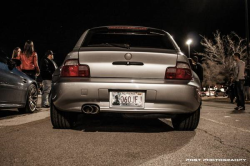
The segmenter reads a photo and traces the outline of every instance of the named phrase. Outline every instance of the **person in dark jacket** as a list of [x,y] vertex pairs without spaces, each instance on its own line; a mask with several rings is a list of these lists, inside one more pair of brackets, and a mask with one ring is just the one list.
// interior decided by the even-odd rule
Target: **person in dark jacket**
[[231,76],[230,79],[229,84],[228,95],[230,98],[231,103],[234,103],[234,100],[236,96],[235,95],[235,84],[233,80],[233,76]]
[[41,76],[43,81],[42,82],[43,86],[42,101],[42,107],[47,108],[50,106],[49,100],[48,99],[51,88],[52,80],[52,75],[57,68],[57,64],[55,63],[53,59],[54,59],[53,52],[50,50],[48,50],[45,54],[45,55],[41,62]]
[[249,93],[250,89],[249,86],[250,88],[250,78],[247,74],[247,71],[245,71],[245,77],[244,90],[244,94],[246,102],[248,100],[250,100],[250,91]]
[[192,58],[188,58],[191,69],[194,70],[194,63]]
[[198,58],[199,57],[195,56],[193,58],[193,70],[198,76],[200,80],[201,84],[202,87],[203,77],[203,69],[202,65],[198,62]]

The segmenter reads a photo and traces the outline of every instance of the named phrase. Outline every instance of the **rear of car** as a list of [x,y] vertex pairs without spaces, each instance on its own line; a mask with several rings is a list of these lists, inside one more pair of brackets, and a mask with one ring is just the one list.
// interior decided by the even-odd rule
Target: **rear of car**
[[183,55],[171,35],[162,30],[144,27],[118,26],[97,27],[86,31],[81,37],[73,50],[66,57],[64,63],[54,74],[51,95],[51,120],[54,127],[59,128],[69,128],[73,126],[77,113],[94,114],[98,114],[104,112],[120,113],[124,115],[137,115],[141,116],[148,115],[153,115],[157,117],[163,116],[172,118],[173,126],[179,130],[194,130],[197,126],[199,121],[200,107],[201,102],[200,95],[200,83],[197,75],[192,72],[187,57]]
[[207,92],[205,91],[201,91],[201,97],[205,97]]
[[224,97],[227,96],[226,92],[219,89],[215,91],[214,94],[215,97],[222,96]]
[[208,90],[207,92],[206,90],[206,96],[208,97],[216,95],[215,94],[215,90]]

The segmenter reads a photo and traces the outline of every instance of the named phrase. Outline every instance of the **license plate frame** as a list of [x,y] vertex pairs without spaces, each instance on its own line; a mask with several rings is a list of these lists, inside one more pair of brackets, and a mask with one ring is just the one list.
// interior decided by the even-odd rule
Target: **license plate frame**
[[[145,106],[145,92],[139,91],[110,91],[109,94],[109,102],[110,108],[144,108]],[[117,94],[118,100],[120,102],[117,102],[116,96]]]

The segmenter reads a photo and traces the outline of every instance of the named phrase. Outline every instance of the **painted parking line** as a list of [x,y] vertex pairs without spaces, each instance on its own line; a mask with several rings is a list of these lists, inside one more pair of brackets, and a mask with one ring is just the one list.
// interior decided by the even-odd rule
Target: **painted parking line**
[[229,127],[236,129],[240,131],[250,133],[250,130],[244,129],[245,128],[240,128],[233,126],[230,125],[225,123],[220,122],[215,120],[202,117],[199,119],[203,119],[214,123]]

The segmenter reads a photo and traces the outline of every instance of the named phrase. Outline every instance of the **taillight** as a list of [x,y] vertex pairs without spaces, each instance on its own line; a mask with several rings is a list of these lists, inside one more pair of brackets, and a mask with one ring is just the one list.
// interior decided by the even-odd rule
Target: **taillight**
[[192,78],[192,72],[188,64],[184,63],[177,63],[176,67],[170,67],[166,69],[165,78],[166,79],[176,79],[187,80],[191,80]]
[[62,68],[61,73],[62,78],[63,77],[88,77],[90,76],[90,72],[89,67],[88,65],[80,65],[78,62],[78,60],[68,60],[68,62],[67,60]]

